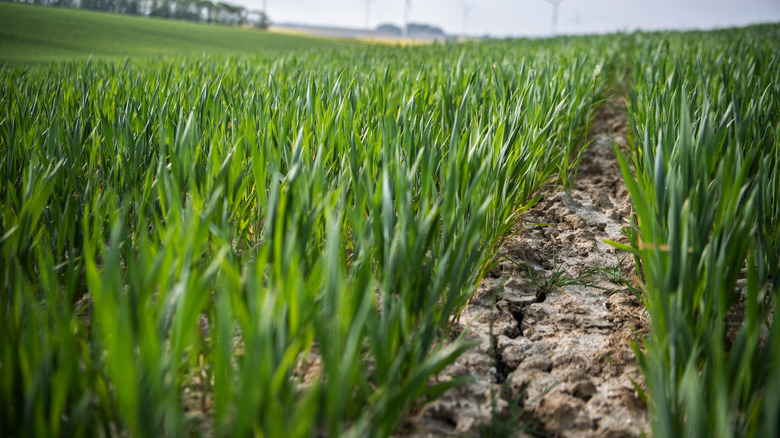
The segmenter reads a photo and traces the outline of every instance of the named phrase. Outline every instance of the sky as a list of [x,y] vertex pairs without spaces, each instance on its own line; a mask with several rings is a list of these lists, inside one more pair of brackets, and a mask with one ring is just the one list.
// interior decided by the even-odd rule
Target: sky
[[[669,29],[706,29],[750,24],[761,22],[780,21],[780,0],[563,0],[559,8],[558,33],[578,34],[619,31]],[[551,34],[552,6],[545,0],[464,0],[473,7],[469,13],[466,33],[470,35],[513,36],[542,36]],[[365,27],[366,8],[364,0],[266,0],[271,22],[361,28]],[[443,28],[447,33],[462,34],[464,29],[463,0],[411,0],[410,22],[431,24]],[[403,0],[372,0],[370,19],[371,28],[383,23],[403,24]],[[262,10],[263,0],[228,0],[251,9]]]

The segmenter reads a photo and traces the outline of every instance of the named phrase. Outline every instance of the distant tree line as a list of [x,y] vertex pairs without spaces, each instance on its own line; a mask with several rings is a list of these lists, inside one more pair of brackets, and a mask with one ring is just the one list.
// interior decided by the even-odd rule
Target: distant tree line
[[[444,36],[445,32],[440,28],[426,24],[416,23],[408,23],[408,33],[410,36],[419,35],[423,35]],[[378,26],[376,30],[389,35],[398,36],[402,36],[402,28],[396,25],[387,23]]]
[[17,2],[42,5],[103,11],[126,14],[148,16],[208,23],[214,23],[232,25],[243,25],[250,24],[265,29],[270,23],[267,16],[262,11],[250,11],[243,7],[222,2],[214,2],[207,0],[13,0]]

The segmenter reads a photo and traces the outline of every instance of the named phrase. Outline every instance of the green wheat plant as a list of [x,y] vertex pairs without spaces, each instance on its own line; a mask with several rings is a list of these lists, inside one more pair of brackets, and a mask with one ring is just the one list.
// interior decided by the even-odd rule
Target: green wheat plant
[[389,436],[415,408],[437,397],[460,381],[438,381],[434,376],[471,346],[462,340],[448,341],[451,320],[462,310],[521,214],[538,200],[543,186],[557,180],[567,184],[576,172],[576,151],[584,143],[591,110],[607,90],[606,79],[616,67],[604,61],[616,47],[600,39],[548,46],[539,42],[394,48],[374,47],[223,58],[212,56],[166,60],[89,61],[33,67],[3,67],[0,72],[1,221],[0,368],[0,430],[11,435],[64,436],[136,436],[210,434],[221,436]]
[[[775,436],[778,432],[777,361],[780,350],[779,330],[771,315],[778,299],[777,180],[778,69],[779,51],[754,30],[706,35],[666,37],[636,48],[633,66],[634,78],[628,101],[630,125],[633,132],[633,147],[627,160],[617,152],[634,208],[629,236],[630,246],[621,246],[636,255],[642,276],[642,291],[652,322],[652,333],[636,350],[650,395],[653,433],[658,436]],[[745,307],[736,330],[726,322],[740,313],[739,303]],[[768,28],[770,39],[777,41],[777,29]]]

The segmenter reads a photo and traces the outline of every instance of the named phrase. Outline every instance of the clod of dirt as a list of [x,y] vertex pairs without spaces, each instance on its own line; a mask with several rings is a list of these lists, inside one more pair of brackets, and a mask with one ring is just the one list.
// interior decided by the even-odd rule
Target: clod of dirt
[[548,430],[555,431],[565,431],[575,429],[591,429],[591,424],[587,423],[586,419],[582,418],[579,414],[583,409],[584,405],[582,401],[573,397],[569,396],[562,392],[555,392],[542,399],[539,405],[538,412],[545,420],[545,425]]

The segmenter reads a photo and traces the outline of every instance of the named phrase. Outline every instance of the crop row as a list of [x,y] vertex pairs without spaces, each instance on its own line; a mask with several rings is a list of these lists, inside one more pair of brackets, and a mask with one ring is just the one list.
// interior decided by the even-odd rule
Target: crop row
[[632,52],[632,82],[628,96],[628,111],[633,137],[630,159],[620,162],[635,210],[629,233],[632,248],[643,276],[644,300],[652,320],[652,335],[636,350],[648,385],[653,432],[657,436],[780,436],[780,325],[773,320],[780,293],[780,225],[780,52],[777,48],[780,36],[776,25],[741,30],[687,34],[637,40]]
[[616,72],[617,46],[599,38],[543,43],[357,49],[222,59],[72,63],[47,67],[0,70],[1,222],[0,365],[0,422],[4,431],[26,435],[178,435],[211,429],[218,435],[311,436],[390,435],[411,410],[459,382],[435,380],[435,374],[470,346],[461,340],[450,341],[449,325],[492,264],[498,248],[548,182],[571,183],[592,109]]

